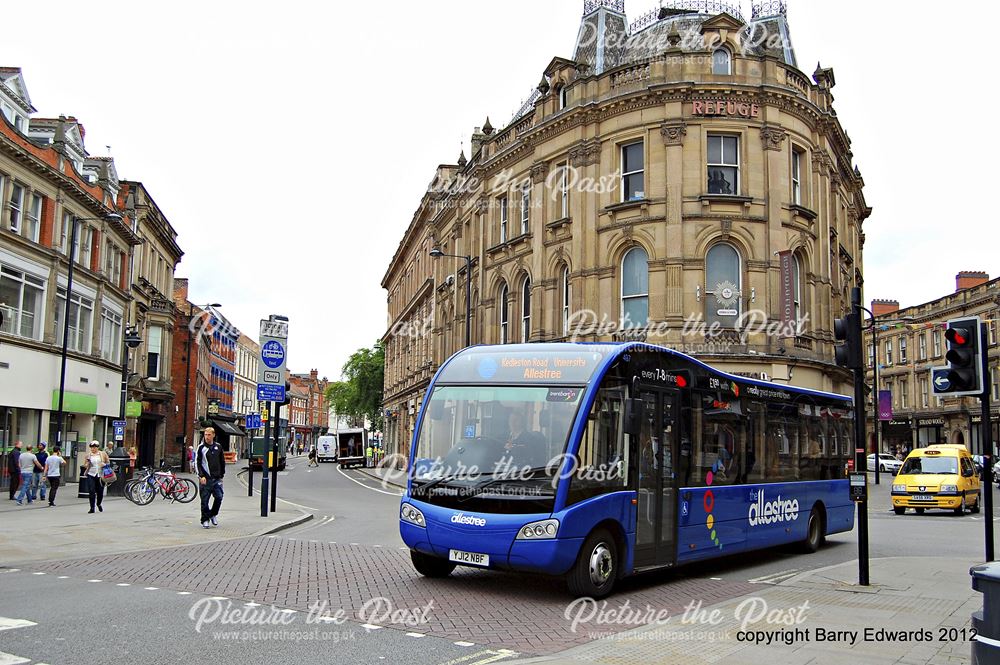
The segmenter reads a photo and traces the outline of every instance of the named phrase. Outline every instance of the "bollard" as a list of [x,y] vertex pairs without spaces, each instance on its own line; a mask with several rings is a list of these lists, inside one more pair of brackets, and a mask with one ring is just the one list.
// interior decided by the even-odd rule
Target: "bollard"
[[971,649],[972,665],[988,665],[1000,662],[1000,563],[992,562],[970,568],[972,588],[983,594],[983,609],[972,614],[972,627],[977,633],[972,643]]

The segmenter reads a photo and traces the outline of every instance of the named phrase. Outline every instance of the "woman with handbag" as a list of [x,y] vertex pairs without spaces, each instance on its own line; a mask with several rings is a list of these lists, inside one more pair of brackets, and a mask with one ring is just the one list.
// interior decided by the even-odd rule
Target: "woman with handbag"
[[111,462],[106,452],[100,450],[100,443],[94,439],[90,444],[90,448],[85,469],[85,475],[89,483],[88,492],[90,507],[89,513],[95,513],[95,504],[98,511],[103,512],[102,504],[104,492],[104,483],[102,479],[102,468]]

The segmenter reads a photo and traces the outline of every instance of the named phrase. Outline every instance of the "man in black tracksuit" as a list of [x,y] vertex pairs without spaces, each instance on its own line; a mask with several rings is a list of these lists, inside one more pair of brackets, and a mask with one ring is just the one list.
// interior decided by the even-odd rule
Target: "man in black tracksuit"
[[[218,525],[217,517],[219,513],[223,497],[223,477],[225,473],[225,462],[222,447],[215,440],[215,433],[214,428],[210,427],[204,431],[204,438],[196,453],[196,466],[200,481],[201,513],[201,526],[206,529]],[[209,510],[209,497],[214,497],[211,508]]]

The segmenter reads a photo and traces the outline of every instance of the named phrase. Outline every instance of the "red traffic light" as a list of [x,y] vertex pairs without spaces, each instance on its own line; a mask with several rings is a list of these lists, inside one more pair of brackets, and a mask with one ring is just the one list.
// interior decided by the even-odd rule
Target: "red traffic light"
[[960,346],[964,346],[969,343],[971,337],[965,329],[961,328],[948,328],[945,334],[945,337],[947,341]]

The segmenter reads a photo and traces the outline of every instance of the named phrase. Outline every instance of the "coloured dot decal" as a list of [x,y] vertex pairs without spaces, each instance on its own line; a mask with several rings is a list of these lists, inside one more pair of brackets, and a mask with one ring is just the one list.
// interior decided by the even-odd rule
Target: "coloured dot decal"
[[[703,506],[707,514],[706,521],[706,526],[710,533],[709,534],[711,542],[722,550],[722,545],[717,536],[715,528],[715,521],[713,513],[714,505],[714,495],[711,489],[707,489],[703,499]],[[713,464],[712,469],[706,472],[705,483],[709,487],[713,484],[714,478],[720,467],[720,463],[717,459]]]

